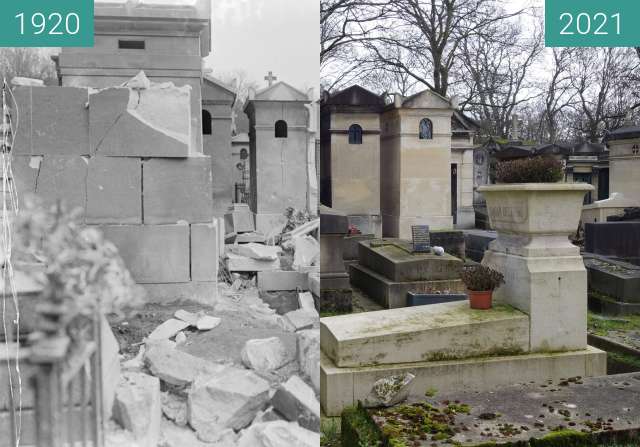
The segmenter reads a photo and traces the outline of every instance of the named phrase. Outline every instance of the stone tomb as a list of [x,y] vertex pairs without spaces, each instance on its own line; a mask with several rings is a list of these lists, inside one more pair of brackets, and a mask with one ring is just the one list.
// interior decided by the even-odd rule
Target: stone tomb
[[594,311],[609,314],[620,315],[640,313],[640,266],[596,255],[585,253],[584,260],[588,276],[589,292],[589,307]]
[[460,273],[463,266],[462,260],[448,254],[440,256],[430,253],[413,253],[411,243],[400,239],[373,239],[360,242],[359,247],[359,262],[350,266],[350,272],[352,283],[381,305],[390,309],[407,306],[407,292],[439,292],[448,293],[463,292],[465,288],[460,278]]
[[320,305],[321,311],[351,311],[352,292],[349,277],[345,269],[343,249],[345,245],[345,237],[348,232],[348,218],[345,214],[324,206],[320,206],[320,242],[321,258],[320,274],[321,284]]

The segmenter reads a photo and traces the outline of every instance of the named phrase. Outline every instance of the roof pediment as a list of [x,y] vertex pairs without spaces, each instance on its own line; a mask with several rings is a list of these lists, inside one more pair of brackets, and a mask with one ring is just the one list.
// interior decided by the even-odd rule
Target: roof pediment
[[262,90],[256,92],[255,97],[251,100],[260,101],[292,101],[311,102],[307,94],[304,93],[284,82],[279,82]]
[[380,107],[384,106],[384,101],[382,97],[358,85],[354,85],[343,90],[337,92],[329,96],[329,97],[324,103],[328,105],[353,106],[359,106]]
[[402,108],[427,109],[449,109],[454,108],[450,100],[438,94],[431,90],[425,90],[408,97],[402,98]]
[[202,99],[206,101],[209,100],[214,100],[231,101],[231,102],[235,101],[236,95],[236,91],[230,86],[208,74],[203,77],[204,79],[202,93]]

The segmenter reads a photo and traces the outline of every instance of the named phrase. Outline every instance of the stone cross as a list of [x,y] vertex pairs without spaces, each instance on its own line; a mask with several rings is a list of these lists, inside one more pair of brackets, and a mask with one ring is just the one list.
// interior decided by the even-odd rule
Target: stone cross
[[268,74],[264,79],[268,82],[268,84],[270,88],[273,84],[273,82],[277,80],[277,77],[274,76],[271,70]]

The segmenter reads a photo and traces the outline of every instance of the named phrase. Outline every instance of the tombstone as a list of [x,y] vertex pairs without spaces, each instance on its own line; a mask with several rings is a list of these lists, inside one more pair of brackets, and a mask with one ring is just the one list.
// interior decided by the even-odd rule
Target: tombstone
[[609,222],[589,223],[585,224],[585,251],[589,253],[619,258],[628,262],[640,265],[640,221],[624,221],[620,222]]
[[609,149],[609,191],[622,193],[626,199],[635,202],[636,206],[640,206],[640,184],[638,178],[638,172],[640,172],[640,126],[634,126],[630,127],[623,127],[607,134],[603,140]]
[[349,277],[345,269],[343,249],[345,243],[344,239],[348,232],[348,220],[345,214],[324,206],[320,206],[320,244],[321,256],[320,279],[321,283],[320,306],[322,312],[351,312],[351,298],[352,294]]

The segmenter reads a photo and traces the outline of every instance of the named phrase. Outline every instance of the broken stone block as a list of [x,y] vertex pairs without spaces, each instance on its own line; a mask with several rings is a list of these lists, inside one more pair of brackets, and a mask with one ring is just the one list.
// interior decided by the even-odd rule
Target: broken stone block
[[87,224],[142,224],[142,197],[141,160],[134,158],[92,157],[89,161],[87,180],[86,219]]
[[253,339],[246,342],[241,354],[242,360],[245,366],[258,372],[270,372],[278,369],[292,361],[292,357],[279,337],[272,337],[265,339]]
[[305,377],[309,379],[316,393],[320,393],[320,331],[316,329],[312,329],[297,332],[297,357],[301,373]]
[[260,410],[264,408],[269,398],[269,383],[250,371],[230,368],[221,374],[200,377],[194,382],[188,395],[188,417],[189,423],[196,431],[201,440],[211,442],[216,441],[216,435],[226,429],[240,430],[250,424]]
[[198,319],[196,326],[198,330],[202,331],[206,331],[211,330],[215,328],[221,324],[221,318],[214,317],[206,315]]
[[215,364],[181,351],[159,344],[154,343],[147,346],[145,357],[145,363],[153,375],[157,377],[164,382],[175,387],[186,387],[193,383],[197,376],[203,375],[208,377],[218,375],[224,371],[226,367],[222,365]]
[[237,447],[278,447],[282,446],[309,447],[317,447],[320,443],[320,434],[300,427],[297,423],[282,421],[272,421],[274,422],[261,423],[255,424],[242,432],[238,441]]
[[106,239],[114,243],[136,282],[140,284],[169,283],[185,283],[190,281],[189,264],[189,225],[101,225],[100,228],[103,232]]
[[161,437],[158,447],[234,447],[236,444],[237,436],[233,430],[226,430],[220,433],[216,442],[212,443],[200,441],[195,433],[191,428],[179,426],[169,422],[162,424]]
[[319,320],[319,316],[316,310],[311,311],[306,309],[299,309],[288,313],[283,316],[284,320],[292,327],[293,331],[298,331],[312,328]]
[[121,382],[117,388],[113,415],[115,420],[124,428],[132,433],[137,443],[142,447],[156,447],[159,442],[161,414],[160,383],[158,379],[143,373],[128,372],[123,374]]
[[229,247],[232,253],[253,259],[263,261],[273,261],[279,259],[279,255],[282,251],[281,247],[277,246],[267,246],[262,244],[252,243],[237,245],[233,245]]
[[[88,99],[88,89],[84,88],[48,86],[44,88],[31,88],[31,116],[25,116],[21,109],[20,125],[30,120],[31,136],[31,155],[66,156],[78,155],[76,156],[90,155],[89,134],[89,114],[86,106]],[[80,183],[82,179],[76,178],[76,186]]]
[[189,326],[189,323],[176,319],[171,319],[164,322],[153,331],[147,338],[150,340],[162,340],[169,339],[173,337],[179,332],[183,330]]
[[202,316],[198,313],[194,313],[186,311],[182,309],[180,309],[174,313],[174,317],[185,322],[189,323],[190,326],[195,326],[201,317]]
[[259,272],[257,276],[258,288],[263,291],[287,291],[304,290],[308,289],[308,283],[307,274],[293,271],[265,271],[263,272]]
[[167,419],[174,421],[177,426],[187,426],[187,402],[186,397],[181,396],[168,392],[163,392],[161,395],[161,400],[162,412]]
[[364,406],[368,408],[387,407],[393,406],[405,401],[408,397],[411,390],[411,384],[416,375],[409,373],[391,376],[380,379],[375,382],[370,394],[365,400]]
[[312,312],[316,311],[314,299],[311,292],[304,292],[298,294],[299,308]]
[[112,88],[92,93],[89,97],[89,119],[92,153],[109,156],[130,157],[187,157],[190,152],[191,128],[190,87],[178,87],[168,84],[153,84],[147,89]]
[[319,261],[320,251],[320,247],[316,239],[310,236],[298,236],[293,239],[294,249],[295,249],[293,267],[296,270],[301,271],[301,269],[315,265],[317,265]]
[[143,219],[145,224],[171,224],[180,221],[185,221],[191,223],[211,223],[213,219],[212,178],[211,163],[210,158],[202,156],[182,159],[153,158],[143,162],[143,198],[144,214]]
[[175,341],[176,345],[182,345],[186,343],[187,339],[187,337],[185,333],[181,331],[182,332],[178,332],[175,337]]
[[270,407],[265,410],[258,413],[255,418],[252,424],[256,424],[277,421],[281,421],[285,420],[284,416],[277,412],[273,407]]
[[217,280],[218,274],[219,249],[218,242],[218,223],[216,219],[212,223],[204,224],[191,224],[191,277],[193,281],[213,281]]
[[235,243],[240,244],[255,243],[266,244],[266,238],[264,234],[253,232],[248,233],[240,233],[235,236]]
[[79,156],[45,156],[41,162],[36,184],[36,194],[40,197],[46,205],[51,205],[56,203],[60,200],[70,210],[81,208],[84,210],[86,202],[86,184],[85,180],[87,176],[88,166],[88,162],[86,158]]
[[253,259],[232,253],[227,253],[227,269],[231,272],[255,272],[275,270],[280,269],[280,261],[276,260],[266,261]]
[[294,422],[298,422],[301,426],[314,431],[319,432],[320,428],[320,405],[313,390],[301,379],[297,376],[292,376],[288,381],[282,384],[277,390],[271,400],[272,406],[288,420]]

